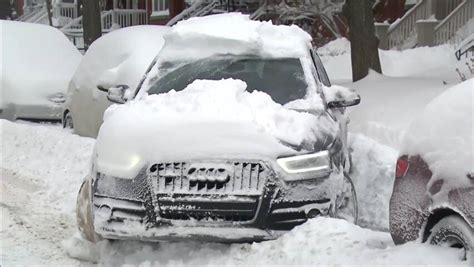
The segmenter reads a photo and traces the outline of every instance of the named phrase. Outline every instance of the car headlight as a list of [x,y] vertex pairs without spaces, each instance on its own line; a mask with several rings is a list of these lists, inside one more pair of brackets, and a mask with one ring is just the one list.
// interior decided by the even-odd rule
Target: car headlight
[[322,177],[330,174],[332,170],[331,165],[331,161],[329,151],[320,151],[320,152],[309,154],[290,157],[282,158],[277,159],[277,163],[288,175],[283,176],[284,180],[291,181],[311,179]]

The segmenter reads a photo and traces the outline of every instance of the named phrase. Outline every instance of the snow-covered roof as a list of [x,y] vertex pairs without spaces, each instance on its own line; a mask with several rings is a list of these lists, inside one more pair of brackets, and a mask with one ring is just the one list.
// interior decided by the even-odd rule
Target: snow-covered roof
[[300,28],[298,26],[274,25],[270,22],[252,21],[248,15],[243,15],[239,13],[229,13],[202,17],[190,18],[175,25],[169,33],[165,35],[165,46],[159,60],[166,61],[185,59],[205,58],[215,54],[256,54],[268,57],[300,57],[306,55],[311,45],[311,36]]
[[[74,76],[73,80],[76,88],[93,89],[99,84],[106,86],[115,86],[119,84],[125,84],[135,89],[149,66],[162,47],[164,42],[162,35],[170,29],[167,27],[150,25],[129,27],[117,30],[103,36],[93,43],[85,55]],[[93,93],[98,93],[96,89]]]

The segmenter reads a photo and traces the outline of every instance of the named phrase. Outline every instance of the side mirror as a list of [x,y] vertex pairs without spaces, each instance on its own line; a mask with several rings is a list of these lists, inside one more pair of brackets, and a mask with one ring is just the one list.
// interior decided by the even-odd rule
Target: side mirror
[[358,105],[361,100],[360,96],[355,91],[345,87],[339,86],[332,86],[330,87],[324,87],[324,92],[329,108],[340,108]]
[[106,88],[105,87],[101,85],[97,85],[98,90],[102,91],[107,93],[107,99],[113,103],[122,104],[126,103],[127,101],[131,99],[130,93],[129,86],[125,85],[118,85],[114,87]]

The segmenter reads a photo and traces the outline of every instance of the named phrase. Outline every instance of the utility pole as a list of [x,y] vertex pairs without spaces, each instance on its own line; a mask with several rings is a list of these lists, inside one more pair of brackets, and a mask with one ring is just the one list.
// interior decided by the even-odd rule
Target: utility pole
[[83,7],[82,11],[83,19],[83,27],[84,47],[86,51],[90,45],[97,39],[102,35],[101,16],[101,12],[100,8],[99,1],[95,0],[82,0]]

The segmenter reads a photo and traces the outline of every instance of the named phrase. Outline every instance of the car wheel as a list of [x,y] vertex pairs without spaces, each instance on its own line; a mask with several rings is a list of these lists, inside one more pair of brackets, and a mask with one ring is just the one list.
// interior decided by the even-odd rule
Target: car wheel
[[86,179],[82,184],[78,195],[76,209],[76,215],[77,223],[79,231],[83,238],[89,241],[94,243],[99,241],[99,236],[95,232],[93,224],[92,211],[91,201],[90,182]]
[[352,180],[348,174],[344,174],[344,181],[342,190],[341,194],[337,197],[336,202],[336,213],[334,217],[344,219],[355,224],[359,223],[358,222],[358,203],[356,191]]
[[64,114],[63,123],[63,128],[68,129],[72,129],[74,128],[72,114],[70,112],[66,112],[65,116]]
[[442,219],[431,229],[430,234],[427,240],[430,244],[435,245],[447,247],[463,249],[463,259],[466,260],[467,258],[467,252],[474,250],[474,230],[459,216],[455,215],[451,215]]

